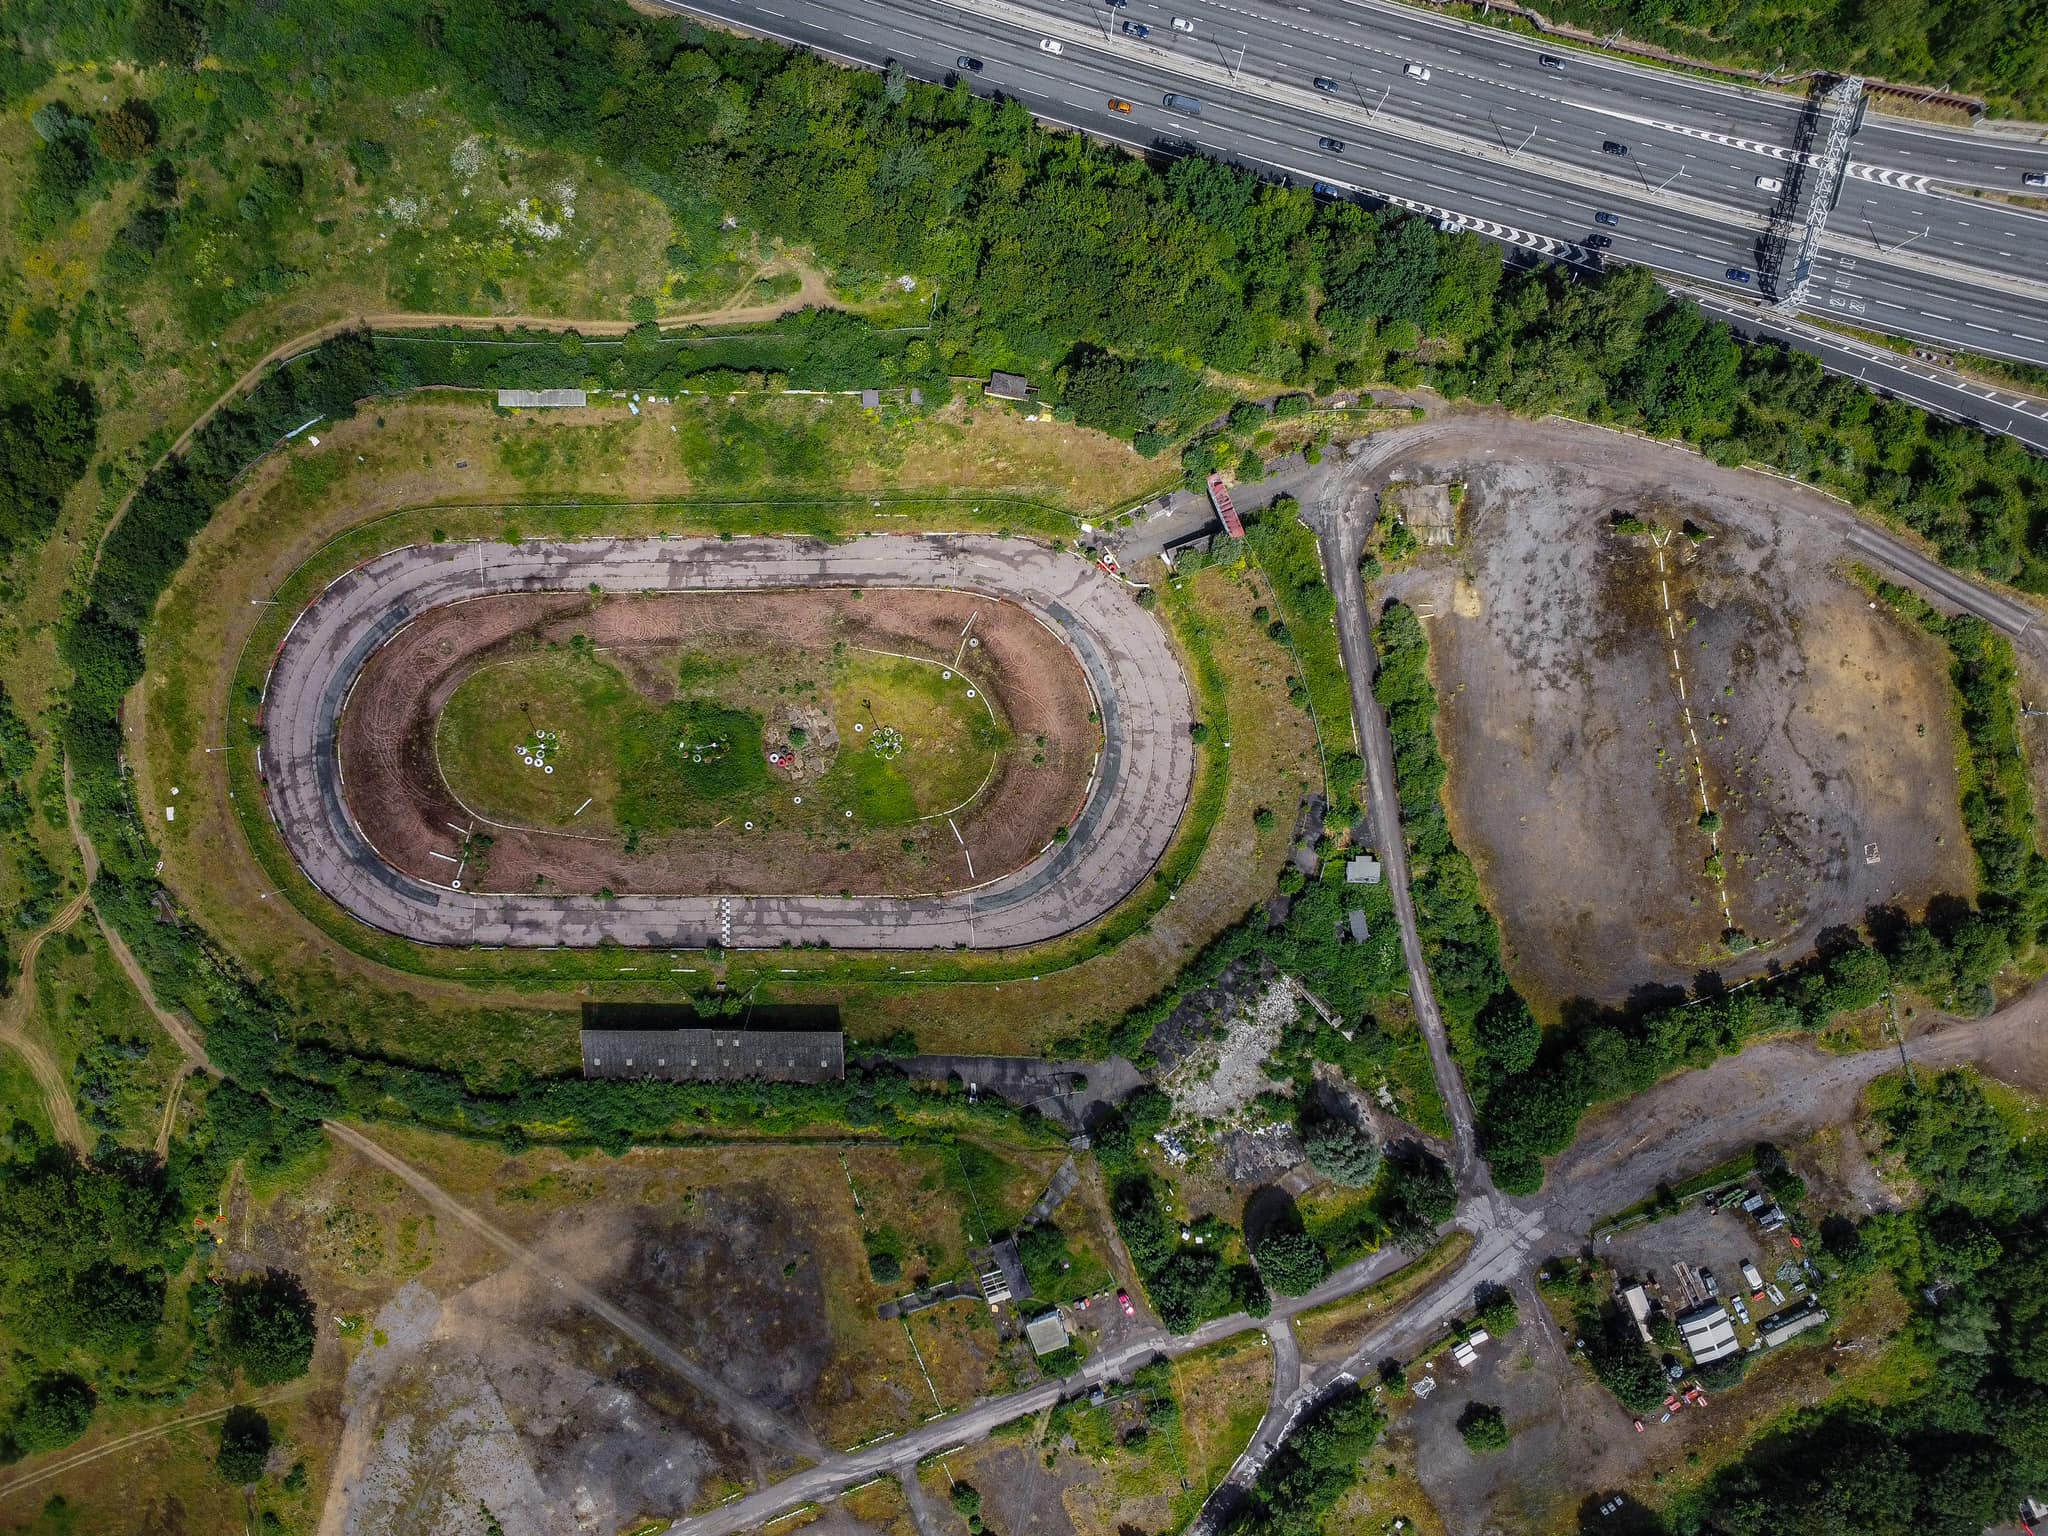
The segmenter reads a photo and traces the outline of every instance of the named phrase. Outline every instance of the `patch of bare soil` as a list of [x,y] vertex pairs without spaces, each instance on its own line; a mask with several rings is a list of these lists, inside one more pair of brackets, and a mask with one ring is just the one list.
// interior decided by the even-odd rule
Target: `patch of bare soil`
[[[1881,903],[1918,913],[1933,895],[1971,892],[1975,877],[1958,812],[1946,657],[1932,640],[1879,610],[1837,568],[1840,546],[1804,520],[1778,517],[1770,482],[1701,467],[1698,484],[1650,485],[1642,466],[1618,450],[1560,462],[1551,454],[1443,464],[1468,480],[1465,548],[1397,581],[1429,617],[1453,823],[1503,924],[1512,974],[1546,1012],[1578,998],[1610,1004],[1711,971],[1731,981],[1803,952],[1826,926],[1856,923]],[[1739,957],[1723,945],[1730,928],[1764,946]],[[1613,524],[1627,515],[1662,531],[1622,534]],[[1699,823],[1706,809],[1721,818],[1718,832]]]
[[[674,1517],[794,1469],[786,1454],[747,1443],[691,1388],[525,1268],[512,1266],[440,1298],[416,1282],[382,1308],[350,1368],[344,1398],[346,1427],[322,1536],[395,1536],[466,1531],[481,1503],[511,1535],[618,1530],[644,1518]],[[537,1246],[549,1261],[575,1270],[757,1402],[801,1419],[826,1398],[872,1390],[837,1368],[820,1270],[808,1251],[802,1214],[767,1186],[741,1180],[656,1206],[582,1204],[552,1219]]]
[[483,888],[502,891],[688,894],[923,893],[984,883],[1029,862],[1081,808],[1101,737],[1087,680],[1066,645],[1024,608],[970,594],[934,591],[803,589],[790,591],[594,598],[568,594],[523,594],[485,598],[432,610],[400,632],[368,661],[341,717],[339,753],[349,807],[367,838],[395,868],[437,883],[450,878],[445,858],[473,818],[447,788],[434,751],[436,721],[455,689],[479,668],[522,647],[567,642],[576,632],[625,662],[628,675],[656,703],[674,695],[674,684],[655,657],[664,648],[727,646],[742,654],[770,635],[777,646],[828,654],[837,643],[955,663],[970,621],[977,645],[971,667],[1011,734],[1011,748],[999,756],[993,779],[965,810],[914,825],[852,832],[828,847],[798,834],[754,833],[732,824],[636,841],[533,827],[494,826]]

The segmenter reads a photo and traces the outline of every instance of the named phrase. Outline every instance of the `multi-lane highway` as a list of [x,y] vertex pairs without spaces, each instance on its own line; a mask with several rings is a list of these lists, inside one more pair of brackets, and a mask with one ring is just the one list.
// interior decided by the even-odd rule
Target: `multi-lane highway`
[[[1330,188],[1454,218],[1504,242],[1574,262],[1635,261],[1731,305],[1755,306],[1767,242],[1796,237],[1815,179],[1808,166],[1826,133],[1796,98],[1649,69],[1372,0],[1125,0],[663,0],[669,7],[873,67],[894,61],[921,79],[965,78],[975,90],[1015,97],[1044,119],[1139,148],[1205,152]],[[1950,349],[2048,365],[2048,215],[1973,192],[2027,194],[2023,176],[2048,173],[2048,144],[2011,134],[1940,130],[1869,113],[1855,142],[1806,305],[1808,313]],[[2026,402],[1900,376],[1924,404],[2001,429],[2011,415],[2031,442],[2048,433]],[[1902,366],[1871,356],[1854,369],[1887,389]],[[1169,106],[1168,94],[1199,100],[1199,113]],[[1778,318],[1775,328],[1805,346],[1805,334]]]

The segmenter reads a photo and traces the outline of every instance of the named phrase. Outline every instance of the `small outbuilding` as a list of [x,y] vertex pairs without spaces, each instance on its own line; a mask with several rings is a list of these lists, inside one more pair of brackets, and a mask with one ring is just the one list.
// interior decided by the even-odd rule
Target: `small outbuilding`
[[1024,375],[994,371],[985,389],[985,395],[993,398],[1024,402],[1036,391]]
[[1345,867],[1345,879],[1348,884],[1361,884],[1376,885],[1381,883],[1383,874],[1382,866],[1376,858],[1367,853],[1347,860]]
[[1774,1347],[1804,1331],[1824,1324],[1828,1319],[1828,1313],[1819,1305],[1809,1305],[1798,1310],[1782,1312],[1764,1320],[1758,1332],[1765,1347]]
[[1053,1311],[1029,1322],[1026,1329],[1027,1338],[1036,1356],[1045,1356],[1066,1347],[1071,1340],[1062,1315],[1057,1311]]
[[497,393],[497,405],[506,408],[582,408],[588,403],[584,389],[557,388],[540,390],[520,389],[500,389]]
[[1636,1328],[1643,1344],[1651,1344],[1653,1337],[1649,1323],[1651,1312],[1649,1299],[1645,1288],[1640,1284],[1634,1284],[1621,1291],[1620,1300]]

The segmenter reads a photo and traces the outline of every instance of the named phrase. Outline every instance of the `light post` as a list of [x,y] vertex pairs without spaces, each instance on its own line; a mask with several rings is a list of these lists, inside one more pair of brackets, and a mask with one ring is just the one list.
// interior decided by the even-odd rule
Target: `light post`
[[1533,126],[1519,146],[1510,146],[1506,138],[1504,131],[1490,110],[1488,114],[1490,124],[1494,126],[1505,153],[1511,157],[1526,149],[1536,134],[1537,128]]

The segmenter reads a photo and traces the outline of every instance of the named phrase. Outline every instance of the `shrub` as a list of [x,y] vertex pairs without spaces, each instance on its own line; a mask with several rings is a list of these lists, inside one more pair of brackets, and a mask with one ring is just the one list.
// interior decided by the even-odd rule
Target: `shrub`
[[1486,1288],[1479,1297],[1476,1318],[1477,1324],[1496,1338],[1503,1337],[1519,1325],[1519,1312],[1514,1296],[1503,1286],[1494,1285]]
[[1303,1143],[1310,1162],[1318,1172],[1337,1183],[1350,1187],[1363,1187],[1371,1184],[1378,1175],[1381,1159],[1380,1149],[1367,1130],[1346,1121],[1325,1118],[1314,1122],[1303,1132]]
[[1503,1449],[1509,1444],[1511,1433],[1501,1409],[1491,1404],[1473,1402],[1467,1404],[1457,1420],[1459,1433],[1468,1447],[1482,1453]]
[[270,1422],[262,1413],[245,1404],[231,1408],[222,1422],[216,1469],[223,1481],[239,1488],[260,1480],[273,1443]]
[[873,1251],[868,1256],[868,1264],[872,1279],[879,1284],[890,1285],[900,1281],[902,1274],[901,1260],[896,1253],[887,1251]]

